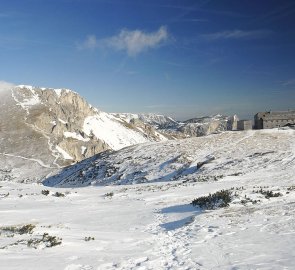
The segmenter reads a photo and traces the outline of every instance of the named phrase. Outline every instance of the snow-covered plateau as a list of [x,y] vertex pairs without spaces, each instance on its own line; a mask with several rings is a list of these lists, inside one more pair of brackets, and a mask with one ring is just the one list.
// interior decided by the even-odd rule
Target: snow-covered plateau
[[[21,183],[9,180],[0,182],[0,269],[39,269],[85,270],[96,269],[269,269],[294,269],[295,243],[295,130],[266,130],[235,132],[229,131],[204,137],[191,138],[180,140],[146,143],[125,148],[115,152],[107,152],[93,156],[72,166],[62,169],[57,175],[46,179],[43,183]],[[215,194],[223,194],[210,206]]]

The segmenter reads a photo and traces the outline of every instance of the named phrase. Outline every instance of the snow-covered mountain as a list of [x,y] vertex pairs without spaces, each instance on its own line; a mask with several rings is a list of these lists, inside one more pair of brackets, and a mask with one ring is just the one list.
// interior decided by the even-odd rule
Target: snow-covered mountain
[[238,118],[236,115],[230,116],[226,116],[218,114],[216,115],[202,117],[198,118],[194,118],[184,121],[177,121],[172,118],[167,116],[149,113],[150,114],[139,114],[121,113],[119,114],[114,114],[115,116],[123,119],[130,123],[142,122],[148,125],[150,125],[156,130],[162,134],[170,139],[178,139],[190,137],[194,137],[205,136],[214,133],[230,130],[237,130],[237,125]]
[[236,130],[237,128],[237,124],[238,118],[236,115],[230,116],[226,116],[218,114],[217,115],[207,116],[199,118],[193,118],[185,121],[178,127],[178,131],[183,133],[188,136],[191,137],[205,136],[213,133],[217,133],[229,130]]
[[83,161],[65,169],[55,176],[53,176],[44,181],[44,185],[63,187],[71,187],[93,185],[113,185],[147,183],[177,180],[188,181],[200,181],[215,180],[226,177],[237,175],[245,175],[256,172],[269,170],[274,172],[278,169],[273,165],[277,162],[282,169],[291,166],[294,162],[294,131],[273,131],[263,130],[261,131],[235,132],[224,132],[219,134],[201,137],[155,143],[148,143],[130,147],[111,153],[103,153]]
[[92,156],[106,150],[117,150],[131,145],[145,142],[166,140],[167,138],[150,127],[139,127],[111,114],[106,113],[94,108],[76,92],[66,89],[59,89],[43,88],[21,85],[0,91],[1,99],[0,132],[0,164],[5,171],[13,171],[11,178],[21,176],[23,180],[34,178],[33,173],[37,173],[38,169],[42,169],[43,176],[58,168]]
[[173,128],[177,127],[179,123],[177,121],[170,117],[163,115],[155,114],[151,113],[143,114],[121,113],[114,114],[114,115],[121,118],[122,118],[128,122],[131,122],[137,119],[143,122],[152,126],[157,129]]

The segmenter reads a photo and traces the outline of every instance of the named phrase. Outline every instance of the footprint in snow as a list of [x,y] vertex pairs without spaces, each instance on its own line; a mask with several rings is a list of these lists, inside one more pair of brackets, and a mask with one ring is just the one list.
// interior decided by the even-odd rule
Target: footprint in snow
[[64,270],[92,270],[93,268],[92,266],[88,265],[75,264],[71,264],[71,265],[66,266]]

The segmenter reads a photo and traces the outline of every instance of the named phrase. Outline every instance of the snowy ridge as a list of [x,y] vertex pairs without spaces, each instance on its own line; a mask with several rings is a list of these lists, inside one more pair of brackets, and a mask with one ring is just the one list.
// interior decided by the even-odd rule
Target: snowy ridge
[[237,124],[238,118],[236,115],[230,116],[226,116],[219,114],[209,116],[194,118],[184,121],[177,121],[167,116],[149,113],[150,114],[141,114],[121,113],[113,114],[113,115],[126,121],[130,123],[135,122],[141,121],[141,122],[151,126],[158,131],[167,138],[172,139],[178,139],[190,137],[194,137],[205,136],[214,133],[218,133],[229,130],[237,130]]
[[[281,160],[280,166],[284,168],[294,161],[293,152],[289,149],[293,145],[294,131],[274,130],[270,131],[227,132],[217,135],[212,135],[205,137],[195,138],[134,146],[122,150],[114,153],[107,153],[98,156],[95,161],[88,162],[87,160],[66,169],[58,175],[46,180],[45,184],[51,186],[71,187],[75,186],[98,185],[129,184],[177,180],[190,181],[206,179],[206,175],[210,175],[210,179],[216,179],[236,174],[243,175],[267,169],[271,170],[275,170],[276,159]],[[278,143],[287,151],[276,151]]]
[[15,89],[11,89],[11,94],[17,105],[21,106],[26,112],[26,114],[29,114],[29,108],[32,106],[42,103],[39,97],[34,90],[35,89],[31,86],[30,86],[21,85],[17,87],[24,89],[24,88],[29,90],[31,94],[32,95],[28,96],[23,93],[24,94],[17,92],[17,94]]
[[151,125],[157,129],[163,127],[161,128],[168,127],[177,126],[178,124],[178,122],[170,117],[162,115],[150,113],[144,114],[121,113],[120,113],[113,113],[113,115],[122,119],[123,119],[129,123],[134,119],[138,119],[143,122]]
[[54,89],[56,88],[41,87],[37,87],[29,85],[17,85],[16,88],[24,89],[28,89],[32,91],[35,89],[39,89],[43,91],[54,91],[59,98],[63,92],[68,93],[72,92],[73,93],[78,94],[72,90],[64,88],[60,88]]

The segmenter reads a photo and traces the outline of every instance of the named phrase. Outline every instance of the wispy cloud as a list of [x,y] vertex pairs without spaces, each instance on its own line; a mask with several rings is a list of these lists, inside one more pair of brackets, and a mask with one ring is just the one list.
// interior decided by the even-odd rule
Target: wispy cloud
[[98,42],[95,36],[96,35],[88,35],[86,39],[81,46],[78,47],[82,49],[84,48],[89,49],[94,49],[98,47]]
[[223,40],[236,39],[257,39],[264,38],[272,34],[272,31],[268,30],[253,30],[249,31],[239,30],[225,30],[227,31],[222,31],[213,33],[205,34],[201,35],[201,37],[208,41]]
[[165,26],[161,26],[157,31],[153,32],[147,32],[140,30],[134,30],[122,29],[117,35],[107,38],[102,39],[98,39],[93,35],[88,36],[86,40],[78,48],[91,49],[99,48],[99,47],[112,49],[118,51],[124,51],[130,56],[135,56],[143,52],[157,47],[161,45],[168,40],[169,36],[167,28]]
[[295,86],[295,78],[291,79],[285,81],[281,81],[281,85],[284,86]]

